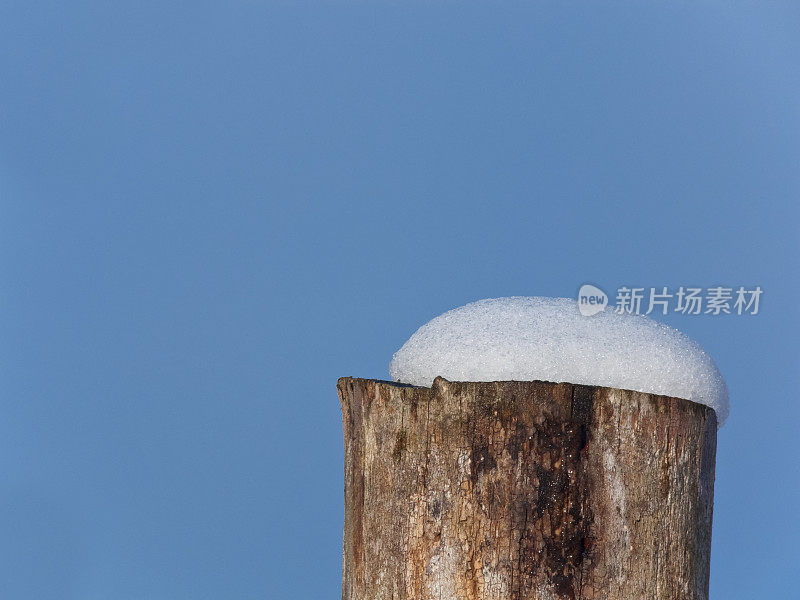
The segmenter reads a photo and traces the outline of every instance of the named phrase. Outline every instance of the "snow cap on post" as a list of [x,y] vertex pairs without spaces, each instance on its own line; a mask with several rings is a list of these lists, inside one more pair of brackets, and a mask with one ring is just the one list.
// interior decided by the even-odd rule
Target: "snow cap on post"
[[643,316],[606,310],[589,317],[580,314],[576,301],[567,298],[509,297],[477,301],[444,313],[419,328],[394,356],[390,365],[390,375],[394,381],[429,387],[437,375],[455,381],[550,381],[624,389],[685,399],[709,406],[715,410],[719,426],[723,424],[730,411],[727,386],[714,361],[699,344],[677,330]]

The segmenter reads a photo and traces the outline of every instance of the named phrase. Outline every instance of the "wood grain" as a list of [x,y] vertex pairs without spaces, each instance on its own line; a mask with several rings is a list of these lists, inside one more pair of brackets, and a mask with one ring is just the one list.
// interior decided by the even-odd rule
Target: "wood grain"
[[345,457],[345,509],[342,598],[346,600],[561,600],[707,599],[708,587],[717,424],[714,410],[690,401],[623,390],[543,382],[450,382],[438,377],[430,389],[367,379],[341,378],[337,386],[342,408]]

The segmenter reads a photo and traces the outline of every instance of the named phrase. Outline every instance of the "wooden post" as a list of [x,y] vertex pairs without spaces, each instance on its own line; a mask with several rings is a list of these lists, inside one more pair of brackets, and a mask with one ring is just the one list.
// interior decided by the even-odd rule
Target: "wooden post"
[[691,401],[616,389],[541,382],[450,382],[438,377],[430,388],[343,377],[337,386],[342,408],[345,456],[345,510],[342,600],[581,600],[707,599],[708,587],[717,422],[714,410]]

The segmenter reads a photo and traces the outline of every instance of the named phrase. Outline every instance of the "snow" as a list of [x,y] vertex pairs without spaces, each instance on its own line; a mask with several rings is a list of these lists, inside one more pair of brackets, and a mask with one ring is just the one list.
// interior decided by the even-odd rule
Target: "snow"
[[720,427],[730,413],[727,386],[715,363],[699,344],[680,332],[644,316],[605,310],[592,316],[581,316],[575,300],[565,298],[509,297],[477,301],[444,313],[419,328],[394,356],[390,365],[390,375],[394,381],[429,387],[437,375],[452,381],[471,381],[538,380],[610,387],[682,398],[713,407]]

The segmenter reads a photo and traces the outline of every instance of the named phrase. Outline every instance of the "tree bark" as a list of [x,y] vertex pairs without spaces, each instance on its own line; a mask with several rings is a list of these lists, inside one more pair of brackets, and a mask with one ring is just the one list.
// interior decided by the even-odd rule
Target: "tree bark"
[[344,377],[337,384],[342,409],[345,457],[345,511],[342,598],[346,600],[562,600],[707,599],[708,589],[717,423],[713,409],[686,400],[617,389],[542,382],[450,382],[438,377],[430,388]]

